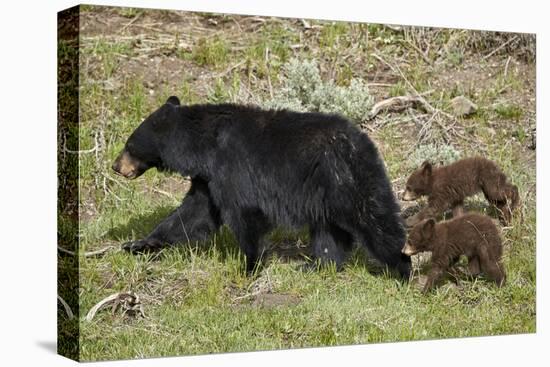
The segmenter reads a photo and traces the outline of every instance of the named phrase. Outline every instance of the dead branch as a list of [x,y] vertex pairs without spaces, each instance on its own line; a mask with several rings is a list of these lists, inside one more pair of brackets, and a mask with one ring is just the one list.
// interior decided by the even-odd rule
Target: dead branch
[[513,57],[509,56],[506,62],[504,72],[504,78],[506,78],[507,77],[509,64],[512,58]]
[[[101,249],[84,253],[83,256],[86,257],[90,257],[99,256],[104,254],[115,247],[112,244]],[[67,255],[72,256],[76,256],[76,252],[74,251],[68,250],[58,245],[58,251]]]
[[426,53],[423,51],[411,41],[403,41],[406,45],[414,49],[429,66],[433,66],[433,62],[428,58],[427,53]]
[[245,64],[247,60],[245,59],[231,66],[224,71],[221,72],[217,74],[212,75],[211,78],[216,78],[214,79],[220,78],[225,76],[234,70],[240,67],[244,64]]
[[177,198],[173,195],[170,193],[160,189],[153,187],[151,190],[154,192],[158,193],[172,199],[177,200]]
[[57,295],[57,298],[64,308],[66,313],[69,320],[71,320],[74,318],[74,314],[71,309],[69,305],[67,303],[61,296]]
[[85,318],[86,321],[91,322],[97,312],[102,309],[109,305],[112,305],[111,309],[113,314],[120,308],[123,310],[123,314],[131,313],[134,314],[139,314],[145,318],[145,315],[143,310],[143,306],[138,295],[133,292],[119,292],[121,293],[116,293],[105,298],[92,307],[88,313]]
[[519,38],[517,37],[519,36],[514,36],[514,37],[505,42],[487,55],[482,58],[482,60],[486,60],[487,59],[499,51],[507,45],[512,42]]
[[138,18],[140,18],[143,13],[141,12],[140,12],[129,22],[120,29],[118,33],[122,33],[125,29],[132,25]]
[[383,100],[375,104],[370,111],[368,119],[372,119],[382,111],[387,112],[400,112],[406,109],[411,108],[417,108],[418,106],[422,106],[419,96],[397,96],[387,99]]

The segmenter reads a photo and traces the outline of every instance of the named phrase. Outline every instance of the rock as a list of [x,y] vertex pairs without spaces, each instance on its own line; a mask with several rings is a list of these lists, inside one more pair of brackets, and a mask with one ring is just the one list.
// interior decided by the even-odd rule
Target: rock
[[452,105],[454,115],[459,116],[467,116],[472,114],[477,111],[477,106],[467,98],[463,96],[457,96],[451,100],[451,107]]

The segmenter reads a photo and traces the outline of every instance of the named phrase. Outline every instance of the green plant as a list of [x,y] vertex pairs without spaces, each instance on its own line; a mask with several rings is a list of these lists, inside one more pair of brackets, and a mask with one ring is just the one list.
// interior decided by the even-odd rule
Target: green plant
[[212,39],[201,38],[192,50],[192,59],[199,65],[216,66],[223,66],[227,61],[230,50],[225,40],[219,37],[215,37]]
[[352,79],[349,86],[339,86],[332,82],[323,82],[321,78],[317,64],[313,61],[293,59],[283,67],[284,71],[283,86],[273,99],[269,99],[263,103],[266,108],[285,108],[300,111],[316,111],[341,114],[357,122],[361,122],[367,117],[374,102],[373,98],[369,93],[367,85],[361,79]]
[[460,152],[456,150],[453,146],[443,144],[439,145],[431,144],[425,144],[419,146],[415,149],[410,158],[407,160],[410,167],[415,168],[419,167],[423,162],[427,160],[435,164],[449,164],[461,158]]

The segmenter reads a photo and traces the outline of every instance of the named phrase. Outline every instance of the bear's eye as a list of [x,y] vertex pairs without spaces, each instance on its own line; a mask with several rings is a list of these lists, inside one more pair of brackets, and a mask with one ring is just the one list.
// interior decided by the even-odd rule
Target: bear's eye
[[133,143],[129,141],[128,143],[127,141],[126,148],[130,153],[131,153],[134,147],[134,143]]

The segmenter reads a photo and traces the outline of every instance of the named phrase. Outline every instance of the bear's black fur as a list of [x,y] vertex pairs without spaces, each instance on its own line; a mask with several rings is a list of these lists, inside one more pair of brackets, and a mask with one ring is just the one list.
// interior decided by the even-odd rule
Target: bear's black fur
[[160,249],[168,245],[184,242],[206,241],[212,233],[216,232],[221,225],[219,216],[219,212],[214,205],[210,196],[207,182],[199,178],[193,178],[190,189],[184,198],[181,205],[159,224],[154,229],[146,238],[140,240],[128,242],[123,245],[123,249],[136,253],[151,250]]
[[[381,159],[373,142],[355,126],[341,116],[316,113],[300,113],[283,110],[266,111],[253,107],[228,104],[180,106],[177,97],[170,97],[166,104],[153,113],[133,132],[113,166],[114,170],[128,178],[135,178],[150,168],[174,171],[193,178],[193,185],[200,188],[198,197],[186,202],[156,229],[157,235],[150,235],[158,242],[151,244],[136,242],[125,247],[131,251],[160,246],[163,241],[170,242],[174,239],[184,239],[178,225],[178,210],[200,206],[200,202],[208,206],[197,209],[197,221],[210,231],[224,223],[233,231],[247,259],[246,270],[253,271],[260,257],[260,241],[274,226],[309,227],[314,256],[322,263],[333,261],[339,269],[344,259],[346,250],[352,247],[353,242],[366,246],[370,254],[407,278],[410,272],[410,258],[400,253],[405,241],[405,230],[399,215],[399,210]],[[195,213],[186,212],[189,221]],[[200,237],[200,230],[191,235]]]

